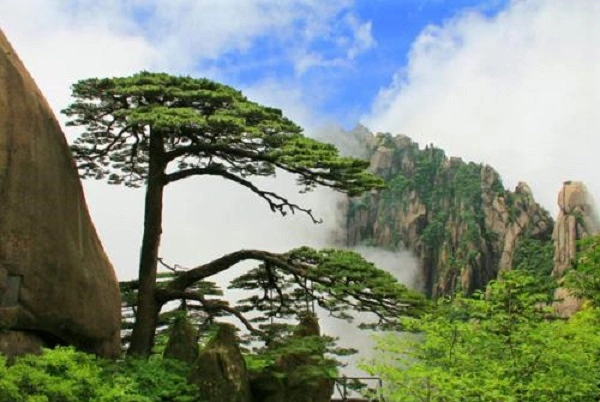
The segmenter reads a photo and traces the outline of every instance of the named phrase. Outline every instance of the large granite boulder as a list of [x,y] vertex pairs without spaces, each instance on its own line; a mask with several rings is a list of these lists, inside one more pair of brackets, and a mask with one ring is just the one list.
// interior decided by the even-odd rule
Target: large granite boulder
[[[103,249],[89,215],[77,171],[66,140],[47,102],[2,32],[0,30],[0,329],[0,347],[7,355],[19,350],[27,350],[39,340],[42,345],[69,344],[105,357],[116,356],[119,352],[120,299],[118,284],[114,271]],[[29,346],[19,345],[19,339],[26,339]]]

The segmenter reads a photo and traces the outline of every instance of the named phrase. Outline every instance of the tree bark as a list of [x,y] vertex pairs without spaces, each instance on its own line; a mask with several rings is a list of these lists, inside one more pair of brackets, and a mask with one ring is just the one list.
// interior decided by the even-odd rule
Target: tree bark
[[156,283],[158,256],[162,231],[162,219],[163,197],[165,183],[164,178],[166,165],[164,161],[164,139],[161,132],[151,132],[150,141],[148,175],[145,202],[144,228],[139,267],[139,282],[137,308],[131,340],[127,355],[133,356],[146,357],[150,355],[154,342],[155,332],[161,307],[156,298]]

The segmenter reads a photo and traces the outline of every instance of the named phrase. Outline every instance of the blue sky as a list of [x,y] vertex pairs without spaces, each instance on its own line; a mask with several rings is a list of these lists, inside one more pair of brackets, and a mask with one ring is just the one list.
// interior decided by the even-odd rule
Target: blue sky
[[[157,70],[208,77],[240,88],[253,100],[280,108],[311,135],[336,125],[350,128],[359,122],[374,131],[407,134],[422,145],[434,143],[451,155],[492,165],[501,174],[507,187],[512,188],[521,180],[529,184],[537,200],[555,214],[557,194],[564,180],[584,180],[597,200],[600,196],[600,183],[598,159],[600,116],[600,0],[128,0],[0,0],[0,26],[16,49],[62,122],[59,111],[69,103],[69,85],[77,80],[97,76],[122,76],[142,70]],[[210,180],[202,184],[191,182],[169,190],[166,202],[163,255],[187,266],[241,247],[283,250],[300,244],[325,245],[327,235],[301,219],[273,217],[260,201]],[[143,193],[95,182],[85,182],[87,201],[107,249],[121,277],[131,276],[137,262]],[[305,201],[336,227],[334,200],[316,196]],[[277,182],[277,188],[287,195],[294,193],[293,184]],[[70,141],[77,135],[77,129],[64,129]]]
[[[507,4],[504,0],[377,0],[371,1],[359,0],[337,8],[325,22],[334,28],[322,36],[308,40],[306,50],[322,60],[304,70],[286,49],[290,39],[279,40],[270,29],[255,35],[242,48],[234,46],[209,57],[198,56],[191,65],[171,66],[173,72],[205,75],[233,86],[244,88],[266,80],[293,81],[296,85],[312,89],[301,98],[307,103],[311,103],[321,117],[349,128],[357,124],[359,117],[368,111],[380,88],[390,85],[392,75],[405,64],[412,44],[426,26],[439,25],[466,12],[473,11],[492,17]],[[148,2],[141,2],[132,9],[131,15],[148,37],[153,38],[157,35],[153,30],[159,10]],[[347,54],[357,25],[369,26],[365,32],[371,41],[350,58]],[[302,35],[302,31],[307,28],[307,21],[301,18],[290,23],[287,29],[291,35]],[[350,17],[355,23],[348,23]]]
[[372,32],[376,45],[356,61],[354,68],[350,69],[342,80],[354,84],[349,87],[340,82],[339,90],[329,106],[337,121],[341,121],[347,126],[351,126],[357,122],[344,110],[351,110],[354,115],[358,110],[360,115],[367,112],[379,89],[390,84],[391,78],[396,71],[407,64],[407,56],[414,41],[424,28],[429,25],[441,25],[444,21],[454,18],[459,14],[474,10],[489,16],[495,15],[507,1],[457,0],[411,0],[405,1],[383,0],[358,2],[357,12],[363,19],[372,21]]
[[[414,41],[427,25],[438,25],[467,11],[476,11],[490,17],[503,8],[507,1],[471,0],[407,0],[403,1],[387,0],[363,1],[356,2],[351,12],[359,21],[369,21],[373,43],[353,59],[341,64],[315,67],[299,74],[292,60],[281,56],[281,48],[273,44],[272,37],[259,37],[248,50],[231,52],[216,59],[198,63],[203,67],[209,66],[227,72],[223,80],[229,84],[241,87],[276,76],[286,80],[294,80],[309,88],[327,88],[317,100],[319,111],[337,123],[349,128],[357,124],[359,117],[368,111],[380,88],[389,85],[393,74],[407,62],[407,56]],[[311,50],[329,60],[344,58],[344,47],[339,47],[331,40],[323,39],[312,42]],[[332,24],[338,24],[348,15],[345,9],[333,19]],[[341,29],[338,35],[350,35],[351,33]]]

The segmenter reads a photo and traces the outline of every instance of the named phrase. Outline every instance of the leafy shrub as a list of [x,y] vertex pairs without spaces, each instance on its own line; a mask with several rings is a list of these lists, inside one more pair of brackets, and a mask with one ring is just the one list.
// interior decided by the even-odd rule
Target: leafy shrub
[[458,294],[452,299],[441,301],[436,312],[418,319],[408,318],[402,320],[408,333],[390,335],[379,339],[379,356],[366,367],[373,374],[383,377],[387,388],[386,401],[434,401],[443,402],[462,401],[466,402],[487,401],[585,402],[598,400],[600,377],[597,367],[600,363],[600,335],[597,329],[600,322],[600,310],[592,307],[578,313],[567,321],[549,319],[548,311],[542,306],[548,295],[538,292],[535,278],[522,271],[507,272],[501,280],[492,282],[485,293],[468,298]]
[[192,402],[197,400],[194,396],[194,388],[185,382],[187,368],[178,362],[156,358],[148,360],[128,360],[116,363],[101,360],[92,355],[77,351],[70,347],[61,347],[53,350],[44,350],[40,356],[30,355],[17,358],[13,364],[8,364],[6,358],[0,355],[0,402]]

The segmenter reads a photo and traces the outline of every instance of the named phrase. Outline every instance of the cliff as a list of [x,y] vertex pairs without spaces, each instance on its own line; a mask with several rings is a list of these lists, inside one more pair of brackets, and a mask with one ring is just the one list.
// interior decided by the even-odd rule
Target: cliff
[[600,223],[597,217],[593,202],[584,184],[580,182],[575,182],[569,181],[564,183],[558,197],[559,213],[552,237],[555,245],[554,258],[554,265],[553,276],[558,277],[562,275],[566,270],[570,268],[576,257],[576,242],[586,236],[596,234],[600,232]]
[[[600,225],[593,201],[584,184],[580,182],[567,181],[563,185],[558,197],[559,213],[553,233],[554,255],[554,265],[552,274],[560,284],[562,276],[575,264],[577,256],[577,242],[584,237],[600,233]],[[561,317],[568,317],[575,313],[581,306],[581,301],[571,295],[567,289],[560,287],[555,290],[553,308],[556,314]]]
[[481,288],[490,280],[496,278],[499,271],[511,269],[516,266],[520,246],[530,241],[550,244],[554,224],[550,214],[536,203],[530,189],[525,183],[521,183],[512,191],[505,189],[497,172],[491,166],[466,162],[459,158],[446,156],[442,150],[429,145],[422,149],[407,136],[383,134],[372,135],[361,128],[352,137],[367,137],[353,142],[366,144],[372,170],[386,180],[388,188],[383,191],[371,193],[363,197],[349,200],[346,206],[346,241],[348,246],[367,245],[393,249],[402,248],[410,250],[420,259],[424,290],[431,297],[449,294],[458,289],[468,292]]
[[78,174],[66,140],[47,102],[5,36],[0,30],[0,200],[0,322],[0,352],[11,355],[34,351],[41,346],[51,347],[57,344],[68,344],[105,357],[115,357],[119,355],[120,294],[115,274],[101,244],[89,215]]

